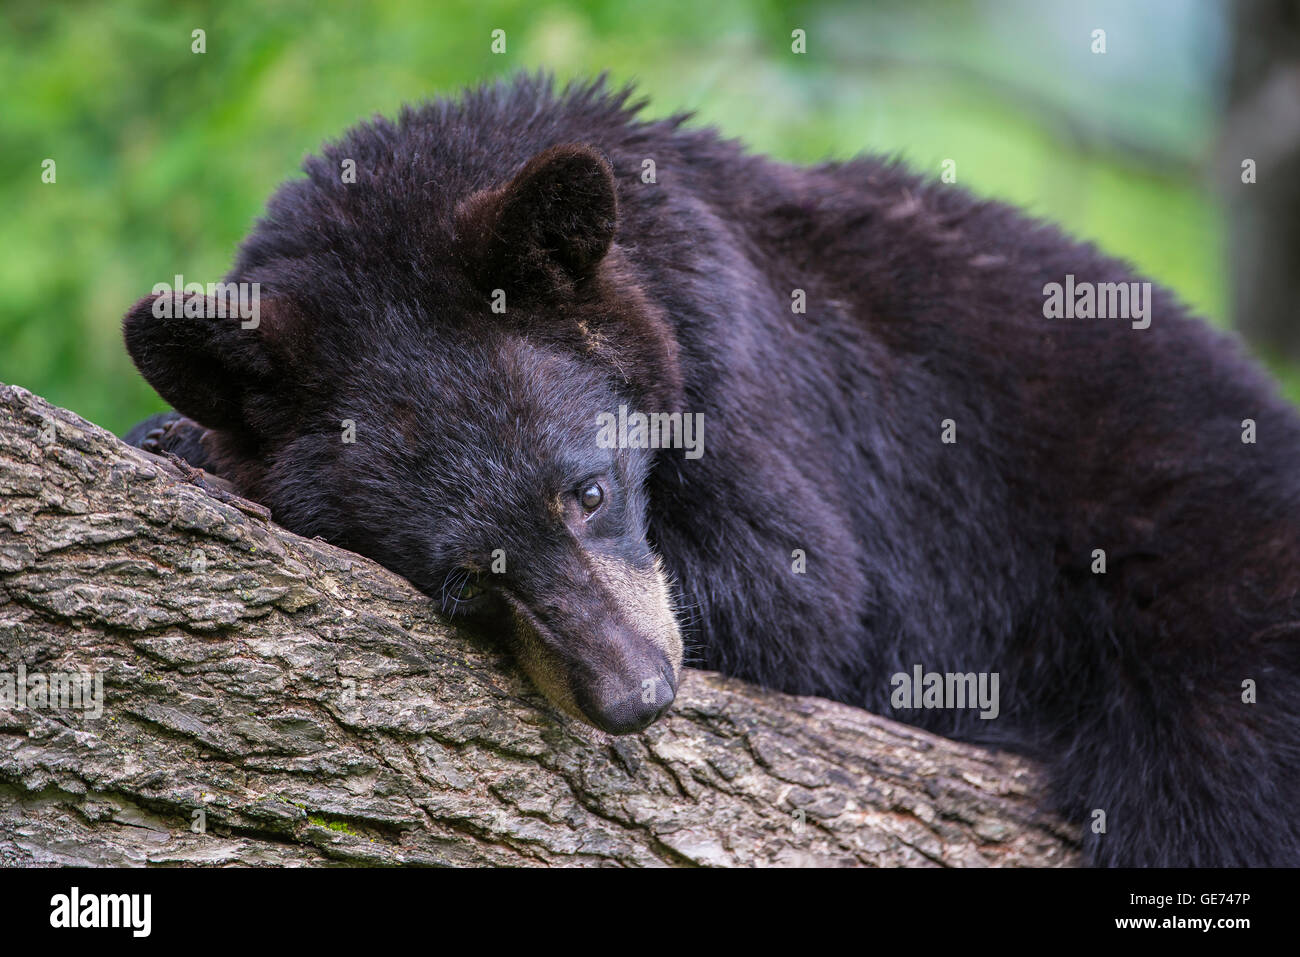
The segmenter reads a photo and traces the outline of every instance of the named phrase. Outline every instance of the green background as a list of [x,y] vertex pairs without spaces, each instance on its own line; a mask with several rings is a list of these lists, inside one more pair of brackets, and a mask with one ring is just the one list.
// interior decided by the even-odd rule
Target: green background
[[[0,381],[18,383],[117,432],[164,405],[134,371],[120,341],[119,318],[132,302],[177,273],[201,282],[218,280],[275,185],[296,174],[303,156],[359,119],[521,68],[548,68],[562,79],[610,70],[614,81],[637,80],[653,116],[688,109],[759,151],[797,162],[849,157],[863,151],[893,154],[936,176],[944,159],[955,160],[958,181],[984,195],[1009,199],[1132,261],[1214,322],[1224,323],[1227,295],[1220,196],[1238,177],[1209,163],[1219,108],[1225,28],[1213,3],[1038,2],[864,3],[659,2],[367,4],[351,7],[239,0],[224,3],[6,4],[0,54]],[[1091,30],[1107,29],[1107,54],[1091,53]],[[794,28],[807,31],[807,54],[790,52]],[[206,30],[206,54],[191,53],[191,30]],[[492,30],[506,30],[506,54],[489,50]],[[57,161],[57,183],[41,183],[41,162]]]

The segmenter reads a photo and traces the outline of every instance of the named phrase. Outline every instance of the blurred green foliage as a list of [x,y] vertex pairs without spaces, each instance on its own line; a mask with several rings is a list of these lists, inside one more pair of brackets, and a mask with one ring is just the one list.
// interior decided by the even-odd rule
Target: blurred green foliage
[[[19,383],[118,432],[164,404],[135,373],[120,342],[119,319],[129,304],[175,274],[206,282],[222,275],[273,187],[295,173],[304,155],[361,118],[521,68],[551,68],[561,79],[609,70],[616,81],[637,80],[654,116],[688,108],[759,151],[797,162],[846,157],[865,150],[897,154],[936,175],[944,158],[956,160],[959,181],[983,194],[1010,199],[1123,257],[1178,291],[1192,307],[1219,322],[1225,311],[1222,223],[1193,161],[1212,132],[1205,102],[1165,98],[1143,115],[1123,95],[1143,78],[1099,75],[1125,61],[1086,58],[1088,19],[1062,6],[1051,20],[989,15],[985,3],[932,4],[926,17],[907,3],[795,3],[677,0],[559,5],[520,0],[418,4],[393,0],[349,6],[246,0],[193,4],[138,0],[107,5],[8,1],[0,49],[0,381]],[[808,31],[808,54],[792,55],[789,36],[795,27]],[[489,34],[504,28],[508,52],[494,56]],[[44,158],[57,160],[57,183],[40,182]],[[206,54],[191,53],[191,31],[206,30]],[[1077,46],[1085,57],[1061,60],[1061,44]],[[1050,42],[1024,33],[1050,28]]]

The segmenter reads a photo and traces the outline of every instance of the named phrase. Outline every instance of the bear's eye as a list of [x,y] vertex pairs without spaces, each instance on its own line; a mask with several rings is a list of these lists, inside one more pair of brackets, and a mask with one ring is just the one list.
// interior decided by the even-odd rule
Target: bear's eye
[[594,512],[603,502],[605,493],[602,487],[596,483],[590,483],[579,491],[578,498],[583,509],[588,513]]
[[460,606],[474,603],[485,591],[478,573],[468,569],[459,569],[449,574],[443,589],[443,611],[454,613]]

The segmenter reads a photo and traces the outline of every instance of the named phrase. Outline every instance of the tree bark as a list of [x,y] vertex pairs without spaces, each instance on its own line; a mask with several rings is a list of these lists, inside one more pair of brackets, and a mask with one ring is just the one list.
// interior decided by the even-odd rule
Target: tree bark
[[[1236,326],[1251,343],[1273,358],[1300,361],[1300,323],[1296,323],[1296,304],[1300,297],[1300,200],[1300,7],[1291,0],[1237,0],[1230,6],[1233,28],[1227,106],[1219,143],[1218,168],[1228,215],[1228,243],[1232,280],[1232,317]],[[1250,158],[1256,165],[1255,181],[1243,183],[1241,163]]]
[[16,687],[19,666],[31,676],[83,672],[103,676],[103,716],[30,698],[0,709],[0,865],[291,864],[600,865],[1064,865],[1077,863],[1077,834],[1042,810],[1042,775],[1025,760],[949,741],[834,702],[784,695],[701,671],[688,671],[670,714],[639,736],[615,739],[552,712],[491,642],[450,630],[416,589],[367,559],[281,530],[240,500],[222,501],[161,460],[18,388],[0,385],[0,672]]

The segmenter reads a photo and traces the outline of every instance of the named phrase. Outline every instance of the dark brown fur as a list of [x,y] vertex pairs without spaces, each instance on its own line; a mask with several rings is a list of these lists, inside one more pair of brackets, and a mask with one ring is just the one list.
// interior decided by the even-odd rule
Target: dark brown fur
[[[126,317],[127,344],[142,372],[176,408],[210,428],[203,458],[290,526],[374,556],[438,596],[451,576],[499,544],[511,557],[510,572],[488,586],[554,657],[575,697],[625,680],[627,648],[647,646],[646,631],[592,574],[592,555],[648,575],[658,554],[672,579],[698,663],[787,691],[833,697],[955,736],[1028,751],[1050,762],[1059,810],[1084,827],[1091,859],[1108,864],[1300,864],[1300,419],[1230,340],[1204,326],[1157,286],[1149,330],[1120,321],[1044,319],[1044,286],[1072,274],[1093,283],[1139,280],[1128,266],[1014,210],[873,158],[799,169],[756,156],[679,118],[642,123],[626,98],[597,84],[554,93],[546,81],[526,77],[361,125],[306,163],[306,178],[284,185],[241,250],[230,279],[261,282],[272,309],[256,336],[229,324],[155,321],[146,300]],[[692,462],[677,451],[596,454],[593,417],[622,403],[650,411],[703,412],[709,429],[706,455]],[[918,665],[939,672],[999,672],[1003,707],[994,722],[968,711],[893,709],[890,676]],[[575,525],[565,496],[589,473],[608,476],[611,507],[594,524]],[[340,420],[358,422],[356,446],[338,442]],[[340,183],[341,160],[356,160],[358,183]],[[806,290],[807,315],[791,314],[791,290]],[[494,288],[507,291],[507,315],[489,311]],[[1242,703],[1244,680],[1258,682],[1259,704]],[[1258,443],[1242,444],[1242,420],[1257,422]],[[1095,548],[1110,557],[1104,576],[1089,569]],[[643,159],[657,163],[658,183],[641,182]],[[956,421],[958,442],[940,442],[943,420]],[[807,574],[792,571],[794,550],[807,554]],[[1106,812],[1106,833],[1091,830],[1096,809]]]

